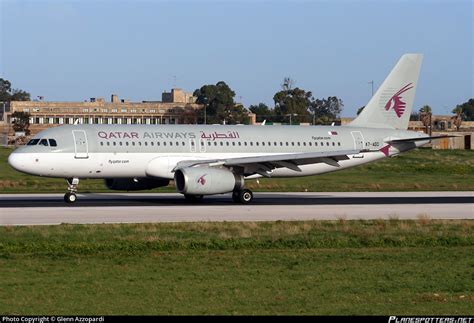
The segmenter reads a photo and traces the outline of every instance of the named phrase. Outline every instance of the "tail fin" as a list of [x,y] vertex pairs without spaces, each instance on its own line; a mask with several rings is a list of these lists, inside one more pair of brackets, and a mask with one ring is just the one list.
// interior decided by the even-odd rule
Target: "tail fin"
[[400,59],[397,64],[356,119],[351,122],[348,126],[379,128],[407,129],[409,120],[413,105],[423,54],[404,54]]

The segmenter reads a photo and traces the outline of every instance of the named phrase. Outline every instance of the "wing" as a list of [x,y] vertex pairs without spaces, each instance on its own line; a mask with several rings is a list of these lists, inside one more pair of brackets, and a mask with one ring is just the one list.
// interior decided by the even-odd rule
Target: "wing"
[[438,136],[431,136],[421,137],[402,139],[398,139],[388,140],[384,142],[391,144],[402,143],[420,141],[429,141],[439,139],[455,137],[459,137],[460,136],[452,135],[442,135]]
[[273,169],[285,167],[301,173],[300,166],[306,164],[325,163],[339,168],[339,161],[349,159],[349,155],[360,153],[360,150],[340,150],[342,151],[323,152],[301,153],[267,155],[247,157],[240,157],[223,159],[205,160],[192,160],[179,162],[173,171],[180,168],[199,166],[206,166],[210,167],[221,166],[230,167],[239,169],[241,173],[246,175],[257,174],[267,177],[271,177],[271,172]]

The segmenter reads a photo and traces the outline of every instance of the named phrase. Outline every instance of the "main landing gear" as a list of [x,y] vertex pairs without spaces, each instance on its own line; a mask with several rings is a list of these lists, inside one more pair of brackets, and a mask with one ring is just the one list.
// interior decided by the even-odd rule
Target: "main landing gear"
[[79,179],[77,178],[68,178],[70,179],[66,179],[68,184],[68,192],[64,196],[64,201],[67,203],[71,204],[75,202],[76,202],[77,198],[76,193],[77,191],[77,187],[79,183]]
[[251,202],[253,198],[253,194],[251,190],[247,189],[241,189],[243,190],[233,191],[232,196],[233,201],[237,203],[246,204],[250,203]]

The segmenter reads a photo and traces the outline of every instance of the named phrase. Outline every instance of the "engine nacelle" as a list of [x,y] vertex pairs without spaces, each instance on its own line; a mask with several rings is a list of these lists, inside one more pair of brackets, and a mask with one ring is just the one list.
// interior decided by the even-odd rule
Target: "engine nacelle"
[[174,178],[177,191],[183,194],[196,195],[206,195],[226,193],[243,188],[244,183],[244,179],[242,175],[237,175],[225,168],[193,167],[187,167],[176,170],[175,173]]
[[112,178],[110,179],[105,179],[105,184],[108,189],[115,190],[135,191],[142,190],[149,190],[155,188],[169,185],[169,179],[153,178]]

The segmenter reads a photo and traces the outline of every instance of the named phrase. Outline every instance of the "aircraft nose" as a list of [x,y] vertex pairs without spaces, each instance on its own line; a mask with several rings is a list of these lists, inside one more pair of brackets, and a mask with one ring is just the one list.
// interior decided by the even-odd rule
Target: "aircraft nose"
[[28,172],[27,161],[26,154],[22,153],[16,153],[14,152],[9,155],[8,160],[9,165],[16,170],[22,172]]

